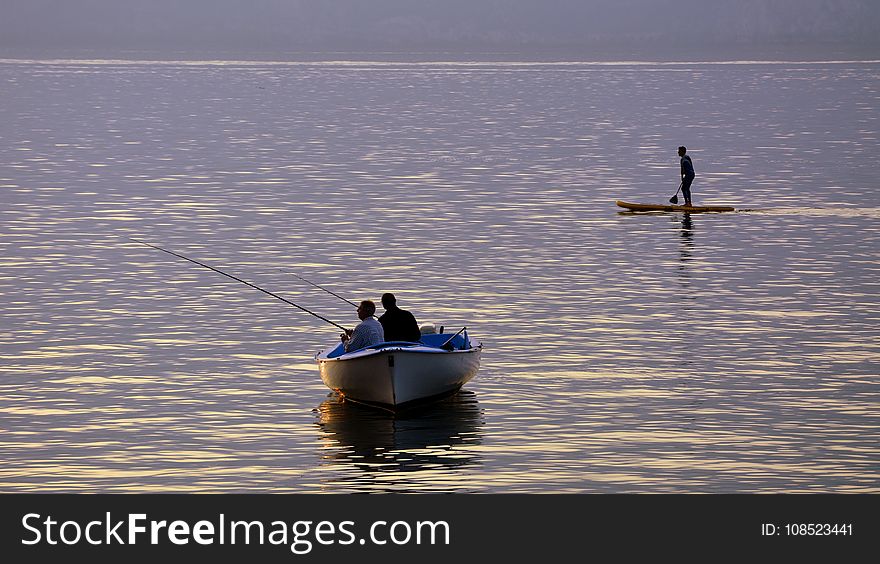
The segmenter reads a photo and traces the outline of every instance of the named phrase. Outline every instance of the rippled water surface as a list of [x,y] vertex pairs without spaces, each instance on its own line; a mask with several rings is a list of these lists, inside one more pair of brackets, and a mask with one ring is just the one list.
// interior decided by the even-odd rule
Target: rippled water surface
[[[5,61],[0,73],[0,491],[83,492],[880,492],[879,210],[878,63],[621,65],[461,64],[139,64]],[[480,373],[458,396],[397,418],[338,400],[322,385],[312,356],[337,339],[337,329],[241,284],[125,239],[140,238],[216,266],[346,325],[357,322],[352,308],[279,269],[297,273],[355,301],[390,291],[421,321],[467,328],[486,344]],[[677,147],[688,144],[697,172],[695,202],[734,205],[747,211],[710,215],[620,214],[613,201],[666,202],[678,185]]]

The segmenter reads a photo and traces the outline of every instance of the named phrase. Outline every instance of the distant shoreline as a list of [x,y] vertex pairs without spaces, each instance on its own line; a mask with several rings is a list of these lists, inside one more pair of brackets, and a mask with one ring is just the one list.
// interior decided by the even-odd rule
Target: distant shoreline
[[825,64],[830,65],[871,65],[880,63],[880,58],[870,59],[818,59],[814,60],[772,59],[690,60],[640,60],[636,59],[620,60],[548,60],[542,61],[499,59],[480,59],[392,60],[377,58],[351,59],[347,58],[305,59],[273,60],[269,59],[217,58],[196,59],[192,58],[144,58],[58,57],[6,56],[0,52],[0,64],[69,65],[113,66],[130,65],[205,66],[238,66],[251,67],[274,66],[333,66],[358,68],[369,67],[402,68],[439,66],[467,68],[492,68],[497,67],[520,68],[635,67],[664,67],[773,65],[804,66]]
[[0,48],[0,60],[59,61],[68,60],[188,63],[226,61],[267,64],[292,64],[341,62],[350,63],[426,64],[430,63],[475,64],[521,63],[526,64],[673,64],[814,63],[849,63],[872,62],[880,60],[880,50],[835,43],[814,43],[807,45],[788,44],[743,46],[720,49],[695,48],[691,49],[669,47],[654,50],[641,47],[628,48],[504,50],[461,51],[440,49],[419,51],[365,50],[328,50],[320,51],[298,50],[279,51],[270,50],[174,49],[170,50],[140,49],[116,50],[97,48],[60,49],[56,48]]

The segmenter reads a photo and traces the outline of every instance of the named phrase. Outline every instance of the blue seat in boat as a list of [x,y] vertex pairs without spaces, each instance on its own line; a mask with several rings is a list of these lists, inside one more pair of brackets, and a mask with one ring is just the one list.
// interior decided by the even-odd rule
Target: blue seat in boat
[[[411,347],[418,346],[423,343],[410,342],[408,341],[394,341],[390,342],[384,342],[373,345],[370,345],[354,351],[347,351],[350,352],[357,352],[362,350],[383,348],[388,347]],[[332,352],[328,354],[328,358],[334,358],[345,355],[344,346],[341,342]]]
[[[410,347],[422,345],[439,348],[449,339],[450,334],[425,334],[421,336],[421,342],[418,343],[406,341],[401,341],[385,342],[363,348],[357,350],[374,349],[389,347]],[[456,335],[450,343],[452,348],[446,347],[447,350],[459,350],[467,348],[467,342],[464,336],[460,335]],[[335,358],[341,356],[345,353],[343,344],[341,342],[332,352],[328,354],[328,358]],[[358,351],[348,351],[352,353]]]

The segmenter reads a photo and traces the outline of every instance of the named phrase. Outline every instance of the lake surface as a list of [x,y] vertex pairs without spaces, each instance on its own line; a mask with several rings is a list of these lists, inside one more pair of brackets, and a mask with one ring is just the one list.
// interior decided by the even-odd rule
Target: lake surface
[[[0,71],[0,492],[880,492],[880,120],[880,63],[680,64],[135,63],[5,60]],[[420,322],[467,328],[485,346],[480,373],[458,396],[399,418],[339,401],[321,383],[313,356],[338,340],[338,329],[230,279],[125,239],[137,237],[224,269],[347,326],[356,324],[354,308],[282,271],[286,269],[356,301],[392,291]],[[687,145],[696,167],[695,203],[732,205],[748,210],[722,214],[620,214],[614,200],[664,203],[678,188],[678,145]]]

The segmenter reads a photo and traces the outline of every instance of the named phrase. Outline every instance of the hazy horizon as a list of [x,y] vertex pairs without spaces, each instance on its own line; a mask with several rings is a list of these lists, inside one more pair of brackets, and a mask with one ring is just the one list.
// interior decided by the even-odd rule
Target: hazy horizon
[[476,3],[457,0],[443,2],[410,0],[335,0],[324,2],[305,0],[206,0],[137,2],[129,0],[1,0],[4,17],[0,22],[0,57],[31,56],[125,58],[148,54],[161,58],[306,58],[328,53],[377,54],[394,57],[438,58],[441,54],[455,58],[467,54],[493,54],[498,58],[527,58],[600,60],[651,59],[700,60],[725,58],[764,59],[782,58],[823,59],[880,58],[880,3],[862,0],[748,0],[701,2],[694,0],[552,0],[545,2],[518,0],[488,0]]

